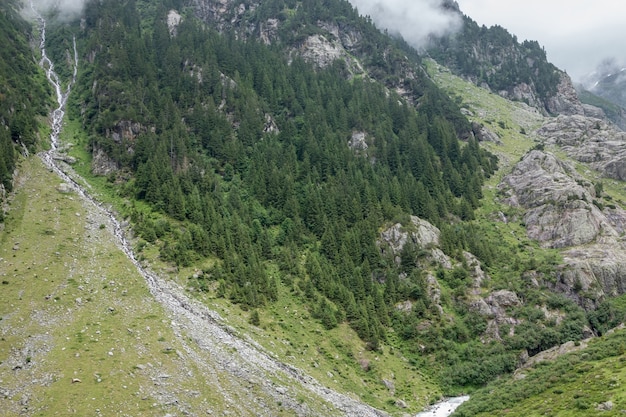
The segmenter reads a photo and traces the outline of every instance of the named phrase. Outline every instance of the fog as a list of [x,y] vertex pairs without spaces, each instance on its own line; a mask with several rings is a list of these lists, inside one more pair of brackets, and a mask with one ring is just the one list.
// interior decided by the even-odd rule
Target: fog
[[462,22],[459,15],[451,11],[444,10],[442,6],[443,0],[349,0],[352,5],[357,8],[361,15],[370,16],[372,20],[379,29],[386,29],[392,34],[399,34],[410,44],[418,49],[426,45],[429,35],[445,35],[460,29]]
[[[57,18],[61,20],[71,20],[80,16],[85,6],[86,0],[30,0],[36,10],[40,13],[44,13],[53,12],[57,13]],[[28,5],[24,12],[29,12],[30,8]]]

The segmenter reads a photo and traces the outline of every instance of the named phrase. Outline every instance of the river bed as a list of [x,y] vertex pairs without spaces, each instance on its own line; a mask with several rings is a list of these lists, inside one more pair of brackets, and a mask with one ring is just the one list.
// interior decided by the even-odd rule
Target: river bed
[[425,411],[419,413],[414,417],[447,417],[451,415],[459,406],[470,398],[469,396],[461,396],[457,397],[449,398],[434,405]]

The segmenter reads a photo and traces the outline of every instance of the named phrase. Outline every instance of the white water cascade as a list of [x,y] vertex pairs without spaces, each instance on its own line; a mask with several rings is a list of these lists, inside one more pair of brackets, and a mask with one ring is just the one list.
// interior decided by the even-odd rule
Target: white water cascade
[[61,132],[67,99],[76,80],[78,65],[78,56],[75,37],[73,37],[74,60],[73,67],[73,75],[71,81],[69,82],[65,91],[63,91],[63,87],[58,75],[55,71],[53,62],[48,56],[46,50],[46,22],[42,15],[37,10],[31,0],[31,8],[34,13],[39,24],[41,40],[40,45],[41,58],[39,64],[44,70],[49,81],[55,90],[58,107],[52,112],[51,117],[52,131],[50,136],[51,142],[51,147],[53,151],[57,149],[60,132]]

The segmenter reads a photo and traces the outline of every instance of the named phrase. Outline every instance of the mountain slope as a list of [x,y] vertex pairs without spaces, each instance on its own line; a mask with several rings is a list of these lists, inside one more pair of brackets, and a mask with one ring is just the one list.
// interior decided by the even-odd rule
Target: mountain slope
[[621,66],[616,62],[611,60],[607,60],[600,65],[596,71],[588,76],[583,82],[584,87],[592,93],[609,101],[623,108],[626,107],[626,69]]
[[194,413],[233,410],[242,415],[382,415],[368,407],[322,386],[296,368],[279,362],[256,344],[247,341],[215,313],[189,299],[175,283],[164,281],[155,276],[146,282],[119,247],[120,243],[112,234],[116,226],[104,211],[73,192],[54,175],[46,171],[38,159],[24,161],[0,250],[4,270],[12,273],[3,275],[2,345],[0,370],[4,376],[2,404],[7,415],[93,413],[137,415],[156,415],[169,412]]
[[517,37],[498,25],[489,28],[479,25],[468,16],[462,15],[463,25],[459,32],[448,36],[432,39],[432,44],[428,49],[428,54],[440,63],[448,67],[458,75],[465,77],[478,85],[486,85],[496,93],[512,100],[523,101],[547,114],[582,114],[583,110],[568,76],[548,61],[545,50],[535,41],[518,42]]
[[[624,322],[623,295],[622,285],[624,275],[619,258],[623,250],[622,232],[610,231],[614,227],[620,229],[624,198],[620,181],[615,181],[615,172],[604,167],[620,165],[619,149],[626,143],[623,134],[602,120],[584,116],[562,116],[545,119],[526,105],[503,102],[479,87],[471,87],[445,69],[433,64],[429,70],[436,82],[454,96],[459,97],[459,102],[472,122],[488,128],[498,141],[482,143],[501,156],[503,177],[490,185],[499,185],[493,196],[486,192],[487,199],[510,203],[510,208],[486,204],[488,217],[498,209],[503,222],[499,227],[515,234],[515,219],[522,217],[523,232],[544,244],[560,246],[559,239],[577,239],[585,229],[597,234],[593,239],[578,246],[572,241],[563,245],[560,270],[550,279],[539,270],[522,278],[534,287],[547,278],[545,285],[588,307],[588,320],[598,334],[613,333],[607,330]],[[530,358],[524,365],[525,358],[520,358],[520,367],[512,378],[503,378],[474,393],[470,401],[460,407],[454,416],[493,415],[520,415],[552,413],[567,415],[604,415],[616,411],[623,400],[617,382],[623,371],[622,349],[618,348],[624,336],[623,329],[615,334],[593,340],[580,343],[570,343]],[[583,211],[607,217],[598,222],[599,229],[579,217],[571,228],[565,225],[575,218],[570,214],[585,205],[587,200],[593,203]],[[519,187],[514,199],[505,191],[511,187]],[[539,362],[541,357],[556,360],[554,364]],[[544,308],[543,314],[552,315],[552,320],[560,320]],[[519,132],[532,132],[529,138]],[[522,334],[521,325],[514,332]],[[500,321],[499,326],[511,324]],[[559,357],[574,350],[578,352]]]
[[[31,59],[31,52],[29,44],[29,25],[19,18],[19,5],[13,0],[9,0],[0,5],[0,40],[4,46],[0,52],[0,209],[6,200],[6,192],[12,188],[12,177],[19,153],[35,151],[38,117],[46,116],[46,106],[49,101],[49,91],[41,75],[37,70],[37,66]],[[1,222],[4,210],[0,210]]]
[[[616,318],[595,314],[606,299],[619,293],[587,291],[584,281],[577,282],[560,246],[538,241],[528,217],[529,207],[512,204],[503,186],[542,146],[566,159],[568,151],[549,130],[550,124],[578,118],[546,119],[544,113],[524,104],[512,102],[454,76],[431,61],[424,61],[404,43],[377,32],[368,20],[357,17],[344,1],[270,1],[240,5],[228,2],[137,1],[90,2],[82,22],[50,22],[51,53],[61,74],[72,74],[65,58],[75,35],[79,51],[79,76],[72,94],[59,158],[72,164],[89,181],[92,192],[112,206],[133,229],[133,252],[156,273],[137,278],[133,270],[106,272],[106,280],[81,269],[91,284],[96,280],[88,303],[69,281],[57,301],[69,310],[66,321],[83,320],[83,311],[94,316],[124,311],[130,322],[106,322],[122,344],[137,343],[133,309],[145,307],[135,298],[128,304],[117,294],[127,278],[137,285],[147,308],[157,310],[149,326],[159,328],[156,342],[144,347],[145,356],[156,359],[165,354],[167,374],[153,374],[148,364],[131,355],[92,372],[99,359],[117,359],[117,350],[101,350],[101,356],[78,352],[90,374],[105,372],[138,379],[134,386],[147,399],[135,404],[116,386],[114,392],[132,413],[219,412],[302,415],[379,413],[370,405],[396,415],[417,410],[445,394],[474,389],[512,371],[530,354],[605,330]],[[545,222],[562,214],[561,203],[604,215],[602,240],[620,227],[619,192],[604,191],[585,155],[578,155],[584,178],[568,168],[509,193],[542,195],[549,209]],[[47,220],[17,204],[12,218],[8,220],[4,254],[31,247],[37,228]],[[29,367],[27,330],[9,318],[16,307],[7,304],[5,329],[18,334],[4,347],[3,375]],[[93,212],[77,211],[77,195],[46,193],[61,225]],[[58,246],[59,257],[73,256],[68,244],[81,242],[78,236],[61,236],[62,228],[45,225],[42,246]],[[583,117],[583,132],[599,133],[593,140],[604,153],[604,145],[620,142],[606,126]],[[32,264],[14,265],[20,278],[9,297],[24,293]],[[87,226],[104,244],[114,227],[102,219]],[[94,247],[93,270],[122,255]],[[57,405],[66,403],[58,367],[51,375]],[[59,364],[58,357],[41,351],[42,362]],[[68,279],[60,263],[54,272],[55,281]],[[19,407],[20,399],[11,388],[10,407]],[[555,195],[563,183],[576,192]],[[49,301],[36,295],[34,306]],[[114,298],[95,296],[113,290]],[[61,345],[63,335],[52,336]]]

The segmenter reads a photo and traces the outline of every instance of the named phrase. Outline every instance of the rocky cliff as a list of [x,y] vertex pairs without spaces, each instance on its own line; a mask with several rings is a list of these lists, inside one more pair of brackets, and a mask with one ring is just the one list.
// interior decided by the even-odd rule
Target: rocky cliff
[[[522,209],[523,220],[529,237],[540,242],[543,246],[562,249],[563,261],[558,273],[556,282],[546,283],[551,287],[565,294],[586,308],[592,308],[607,297],[622,294],[626,291],[626,263],[624,235],[626,220],[626,211],[603,193],[600,181],[593,184],[578,173],[573,164],[565,161],[554,154],[535,149],[524,156],[509,175],[505,176],[499,186],[502,202]],[[555,145],[576,161],[585,163],[604,177],[624,180],[624,147],[626,143],[626,135],[614,129],[603,120],[577,115],[549,119],[536,133],[548,145]]]
[[485,87],[505,98],[524,102],[546,114],[583,114],[583,109],[569,76],[548,62],[545,49],[535,41],[518,42],[517,37],[498,25],[490,27],[480,26],[468,16],[463,16],[463,27],[459,32],[445,37],[433,38],[428,54],[440,63],[448,67],[456,74],[480,86]]
[[626,180],[626,133],[618,130],[604,120],[578,115],[560,116],[545,123],[538,131],[538,135],[546,144],[557,145],[566,152],[568,156],[580,162],[586,163],[605,177],[620,180]]

